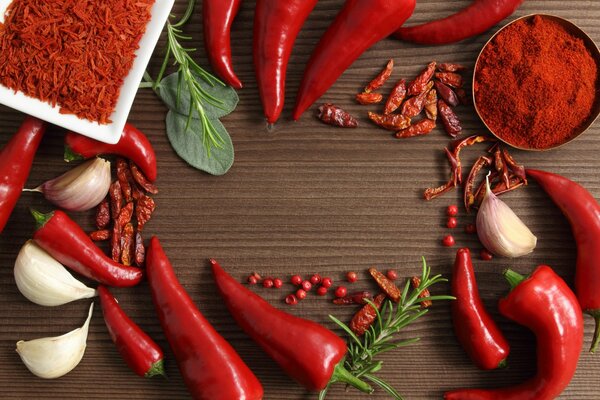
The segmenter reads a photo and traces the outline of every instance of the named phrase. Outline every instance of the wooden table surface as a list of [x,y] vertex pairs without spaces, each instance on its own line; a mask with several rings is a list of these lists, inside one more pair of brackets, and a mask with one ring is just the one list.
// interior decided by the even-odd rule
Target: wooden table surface
[[[430,203],[420,199],[423,188],[444,181],[446,165],[441,149],[450,141],[440,128],[424,138],[399,141],[367,122],[365,107],[355,104],[352,97],[392,57],[396,63],[393,79],[412,78],[428,61],[457,62],[472,66],[482,45],[498,28],[456,45],[436,47],[418,46],[386,38],[365,53],[323,97],[360,116],[361,128],[354,130],[335,129],[320,123],[313,116],[314,108],[295,123],[290,120],[291,109],[303,68],[318,39],[342,5],[344,0],[321,0],[303,28],[289,64],[287,102],[282,119],[271,132],[266,130],[253,73],[251,54],[254,1],[245,1],[233,28],[233,51],[236,70],[245,84],[237,110],[223,120],[236,146],[235,164],[227,175],[215,178],[187,166],[171,149],[164,131],[166,109],[150,90],[140,89],[129,119],[148,135],[156,149],[159,169],[157,211],[145,231],[158,236],[186,289],[209,320],[238,351],[265,386],[265,399],[316,399],[284,375],[233,322],[214,289],[206,258],[214,257],[240,281],[252,271],[289,280],[290,275],[318,272],[340,282],[347,270],[360,271],[360,279],[351,289],[375,289],[365,270],[374,265],[382,269],[395,268],[404,277],[420,273],[420,258],[424,255],[434,272],[449,276],[457,246],[467,246],[478,253],[480,246],[475,236],[463,233],[462,227],[475,218],[460,211],[456,248],[441,247],[440,240],[446,234],[444,208],[460,201],[458,191]],[[62,334],[83,324],[89,300],[48,309],[29,302],[18,292],[11,268],[21,245],[33,235],[34,223],[28,212],[30,206],[47,212],[53,208],[38,194],[24,193],[0,239],[0,397],[6,399],[185,399],[189,397],[155,315],[146,282],[133,289],[114,290],[124,310],[166,349],[168,379],[140,379],[128,370],[111,342],[98,307],[92,318],[86,353],[80,365],[68,375],[51,382],[30,375],[14,350],[16,341]],[[409,399],[440,399],[444,390],[466,386],[489,387],[512,385],[523,381],[535,372],[535,337],[525,329],[499,316],[496,301],[508,291],[500,272],[508,266],[526,274],[542,262],[550,265],[572,285],[576,250],[568,225],[560,212],[534,183],[503,197],[540,239],[534,254],[515,260],[496,258],[489,262],[474,260],[482,297],[512,344],[508,369],[482,373],[472,365],[454,337],[448,303],[437,303],[424,318],[408,328],[401,337],[421,337],[418,344],[386,354],[381,375]],[[585,185],[598,199],[600,195],[600,123],[596,123],[585,135],[556,151],[532,153],[513,151],[515,158],[524,165],[561,173]],[[573,20],[600,44],[600,2],[587,0],[559,1],[526,1],[512,18],[536,12],[555,14]],[[598,399],[600,395],[600,356],[587,354],[593,327],[591,317],[585,317],[586,340],[575,377],[561,399]],[[347,308],[337,307],[313,293],[296,307],[285,306],[282,299],[293,289],[286,283],[281,290],[254,289],[280,308],[334,327],[326,316],[331,313],[347,321],[353,312]],[[62,128],[51,128],[37,154],[27,186],[32,187],[71,168],[62,161]],[[464,1],[419,0],[411,23],[443,16],[469,3]],[[0,143],[4,144],[18,127],[24,115],[1,106]],[[457,108],[467,134],[486,132],[471,107]],[[208,65],[201,46],[200,3],[188,30],[194,36],[200,64]],[[367,396],[339,385],[330,391],[330,399],[359,399]],[[92,212],[72,215],[86,230],[92,230]],[[435,293],[448,293],[449,285],[439,285]],[[371,398],[389,398],[379,390]],[[472,160],[479,151],[470,151],[467,159]],[[178,2],[176,12],[182,11],[183,3]],[[154,69],[162,57],[154,57]]]

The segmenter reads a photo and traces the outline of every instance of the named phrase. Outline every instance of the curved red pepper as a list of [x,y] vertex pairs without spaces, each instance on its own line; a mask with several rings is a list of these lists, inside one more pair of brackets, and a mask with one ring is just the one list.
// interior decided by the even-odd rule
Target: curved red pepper
[[288,61],[291,54],[293,45],[300,30],[309,15],[316,5],[317,0],[257,0],[254,21],[253,53],[258,86],[265,116],[269,123],[275,123],[281,114],[285,99],[285,83]]
[[415,6],[415,0],[347,0],[343,7],[320,40],[309,61],[298,93],[293,117],[296,121],[302,114],[309,107],[328,90],[344,71],[367,49],[399,28],[412,13]]
[[472,4],[458,12],[442,19],[432,21],[424,24],[407,27],[402,27],[393,35],[400,39],[421,44],[439,45],[453,43],[481,34],[515,12],[524,0],[474,0]]
[[261,400],[263,395],[263,388],[259,381],[227,341],[221,336],[216,331],[200,312],[176,277],[172,267],[157,238],[152,237],[147,253],[146,266],[148,279],[154,305],[166,337],[172,349],[184,380],[190,392],[195,399],[208,400]]
[[577,255],[575,281],[575,287],[578,299],[583,311],[589,314],[595,319],[596,327],[590,352],[595,352],[600,342],[600,205],[590,193],[580,185],[562,176],[539,170],[527,169],[525,173],[536,181],[561,210],[570,223],[577,246]]
[[98,286],[98,294],[102,307],[104,319],[111,338],[115,344],[119,352],[129,367],[138,375],[144,377],[152,377],[158,375],[164,375],[164,370],[163,363],[164,355],[160,347],[136,324],[127,316],[113,296],[105,286]]
[[65,136],[65,152],[64,157],[65,161],[70,161],[91,158],[101,154],[114,154],[119,155],[131,160],[141,168],[147,178],[151,181],[155,181],[157,177],[157,165],[155,152],[149,140],[144,134],[131,124],[127,123],[124,128],[119,141],[115,144],[107,144],[73,132],[68,132]]
[[510,270],[505,271],[505,276],[513,287],[512,291],[498,303],[500,312],[506,317],[529,328],[535,333],[537,340],[537,373],[533,378],[517,386],[497,389],[461,389],[448,392],[443,396],[447,400],[520,400],[524,399],[547,400],[554,399],[567,387],[575,372],[583,342],[583,321],[580,307],[575,295],[564,281],[549,266],[539,266],[528,279]]
[[21,194],[29,174],[35,154],[45,131],[46,127],[46,123],[38,119],[31,117],[26,117],[19,129],[5,146],[0,153],[0,233],[2,232]]
[[37,229],[33,236],[34,241],[60,263],[80,274],[108,286],[125,287],[135,286],[140,282],[143,276],[142,269],[123,265],[115,262],[104,254],[100,248],[96,246],[85,232],[71,219],[63,211],[57,210],[46,215],[33,210],[31,212],[37,223]]
[[211,259],[211,265],[217,287],[228,309],[238,324],[273,360],[277,362],[286,373],[309,390],[318,391],[323,389],[331,382],[339,381],[348,383],[367,393],[372,392],[372,387],[351,375],[342,365],[347,350],[346,343],[333,332],[314,322],[291,315],[274,307],[228,275],[216,261]]
[[474,363],[481,369],[488,370],[505,366],[510,347],[504,336],[486,310],[479,295],[469,248],[462,248],[457,251],[451,283],[452,295],[457,298],[452,303],[452,316],[455,333],[460,343]]
[[231,56],[230,32],[233,21],[239,10],[241,4],[241,0],[203,0],[203,14],[204,42],[208,58],[216,73],[228,84],[237,89],[242,89],[242,84],[236,75],[233,70]]

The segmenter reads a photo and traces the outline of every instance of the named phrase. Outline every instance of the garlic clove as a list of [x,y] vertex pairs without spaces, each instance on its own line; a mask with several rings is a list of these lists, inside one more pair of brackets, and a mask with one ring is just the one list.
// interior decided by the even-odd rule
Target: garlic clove
[[537,243],[537,239],[529,229],[513,211],[508,205],[501,200],[490,190],[489,177],[486,180],[486,194],[479,209],[476,220],[477,233],[480,240],[487,250],[499,256],[515,258],[531,253],[535,248]]
[[100,203],[107,195],[111,181],[111,175],[110,162],[101,158],[95,158],[87,161],[72,169],[60,176],[44,183],[33,190],[43,193],[46,199],[56,205],[68,211],[83,211],[91,209]]
[[28,341],[19,341],[16,345],[16,350],[26,367],[36,376],[46,379],[52,379],[60,377],[68,373],[80,363],[85,351],[89,327],[90,322],[93,310],[93,302],[89,309],[88,316],[82,327],[73,330],[61,336],[41,338]]
[[29,240],[22,247],[15,262],[14,275],[18,289],[26,298],[35,303],[44,306],[56,306],[80,299],[93,297],[97,295],[96,290],[86,286],[71,275],[64,266],[53,258],[33,241]]

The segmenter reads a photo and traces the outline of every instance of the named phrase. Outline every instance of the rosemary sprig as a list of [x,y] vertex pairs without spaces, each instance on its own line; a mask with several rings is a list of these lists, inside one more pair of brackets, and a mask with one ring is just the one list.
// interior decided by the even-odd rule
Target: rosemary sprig
[[[422,309],[420,305],[422,301],[454,300],[454,297],[445,295],[431,296],[418,298],[424,291],[435,284],[448,281],[440,275],[431,276],[431,271],[423,257],[423,263],[421,281],[419,287],[411,289],[411,283],[408,279],[399,302],[396,307],[389,299],[384,302],[380,311],[377,311],[377,317],[375,322],[362,338],[357,337],[347,325],[330,314],[330,319],[342,328],[349,336],[348,351],[344,365],[351,374],[357,377],[366,379],[377,385],[397,400],[402,400],[402,396],[389,384],[373,374],[382,368],[382,361],[374,359],[379,355],[394,349],[416,343],[420,338],[397,340],[394,336],[407,326],[428,313],[428,308]],[[319,393],[319,400],[325,399],[329,386]]]

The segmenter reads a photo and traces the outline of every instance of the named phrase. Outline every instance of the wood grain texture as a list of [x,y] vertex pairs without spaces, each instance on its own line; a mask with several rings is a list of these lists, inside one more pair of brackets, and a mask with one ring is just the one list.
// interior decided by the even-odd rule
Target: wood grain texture
[[[265,399],[316,399],[288,379],[231,320],[212,283],[206,258],[214,257],[239,280],[252,271],[288,279],[291,274],[318,272],[340,282],[348,269],[362,272],[353,289],[374,288],[366,273],[367,267],[396,268],[402,277],[420,273],[420,258],[425,255],[434,272],[449,276],[455,250],[441,247],[440,240],[446,234],[444,208],[460,200],[457,192],[431,203],[420,200],[423,188],[443,181],[446,173],[442,150],[449,140],[439,128],[425,138],[400,141],[368,123],[365,108],[354,103],[352,98],[391,57],[397,62],[393,78],[412,78],[428,61],[460,62],[472,67],[480,48],[498,27],[474,39],[443,47],[424,47],[387,39],[367,51],[320,100],[333,102],[360,116],[361,128],[354,130],[335,129],[318,123],[310,109],[297,123],[290,121],[291,108],[304,67],[313,48],[344,0],[321,0],[309,18],[295,45],[288,73],[286,103],[282,119],[271,132],[266,130],[253,73],[251,53],[254,1],[245,1],[233,27],[233,52],[236,71],[244,83],[238,109],[223,120],[235,143],[236,161],[228,175],[214,178],[191,168],[174,154],[164,132],[166,110],[152,92],[140,89],[129,120],[148,135],[156,149],[159,166],[157,209],[145,232],[159,237],[181,280],[203,313],[240,353],[265,386]],[[146,282],[133,289],[114,290],[124,310],[166,349],[168,379],[143,380],[129,371],[111,343],[98,307],[93,316],[86,353],[80,366],[63,378],[51,382],[33,377],[21,363],[14,349],[16,340],[62,334],[82,324],[89,304],[85,301],[54,308],[44,308],[28,302],[17,290],[11,270],[20,246],[32,235],[35,226],[28,212],[30,206],[47,212],[53,208],[37,194],[24,192],[0,240],[0,398],[11,399],[189,399],[154,312]],[[422,337],[418,344],[386,354],[381,375],[409,399],[439,399],[445,390],[465,386],[490,387],[517,384],[535,372],[535,340],[531,333],[499,316],[495,302],[508,291],[499,272],[508,266],[526,274],[541,262],[550,265],[572,285],[576,251],[569,227],[558,210],[534,183],[525,189],[507,195],[505,199],[540,239],[534,254],[517,260],[474,261],[482,297],[513,345],[508,369],[492,372],[479,372],[469,361],[453,335],[448,303],[437,304],[426,317],[406,330],[402,337]],[[539,153],[513,152],[514,157],[525,165],[561,173],[583,184],[599,199],[600,124],[596,123],[585,135],[557,151]],[[561,1],[526,1],[512,18],[540,11],[565,17],[580,25],[596,42],[600,42],[600,2],[585,0]],[[598,399],[600,391],[600,356],[587,354],[593,327],[591,318],[586,317],[586,339],[577,373],[562,399]],[[333,306],[326,300],[313,295],[295,307],[286,307],[282,300],[292,289],[288,283],[280,290],[255,289],[278,307],[333,327],[326,316],[331,313],[346,321],[352,310]],[[71,168],[62,161],[62,129],[54,128],[47,133],[35,160],[28,187],[34,186]],[[470,1],[420,0],[410,24],[448,15]],[[1,106],[0,143],[5,144],[24,116]],[[469,134],[485,131],[470,106],[456,109]],[[202,50],[200,4],[187,30],[195,39],[194,46]],[[364,395],[337,385],[330,393],[329,399],[362,399]],[[456,229],[457,244],[479,251],[477,240]],[[86,230],[92,230],[92,213],[72,215]],[[459,219],[461,228],[475,217],[461,212]],[[158,49],[151,68],[156,71],[161,59]],[[198,51],[199,64],[208,65],[203,50]],[[448,284],[436,288],[436,293],[449,292]],[[385,399],[386,395],[379,391],[370,398]],[[175,10],[180,13],[185,4],[179,0]],[[390,91],[392,81],[382,91]]]

